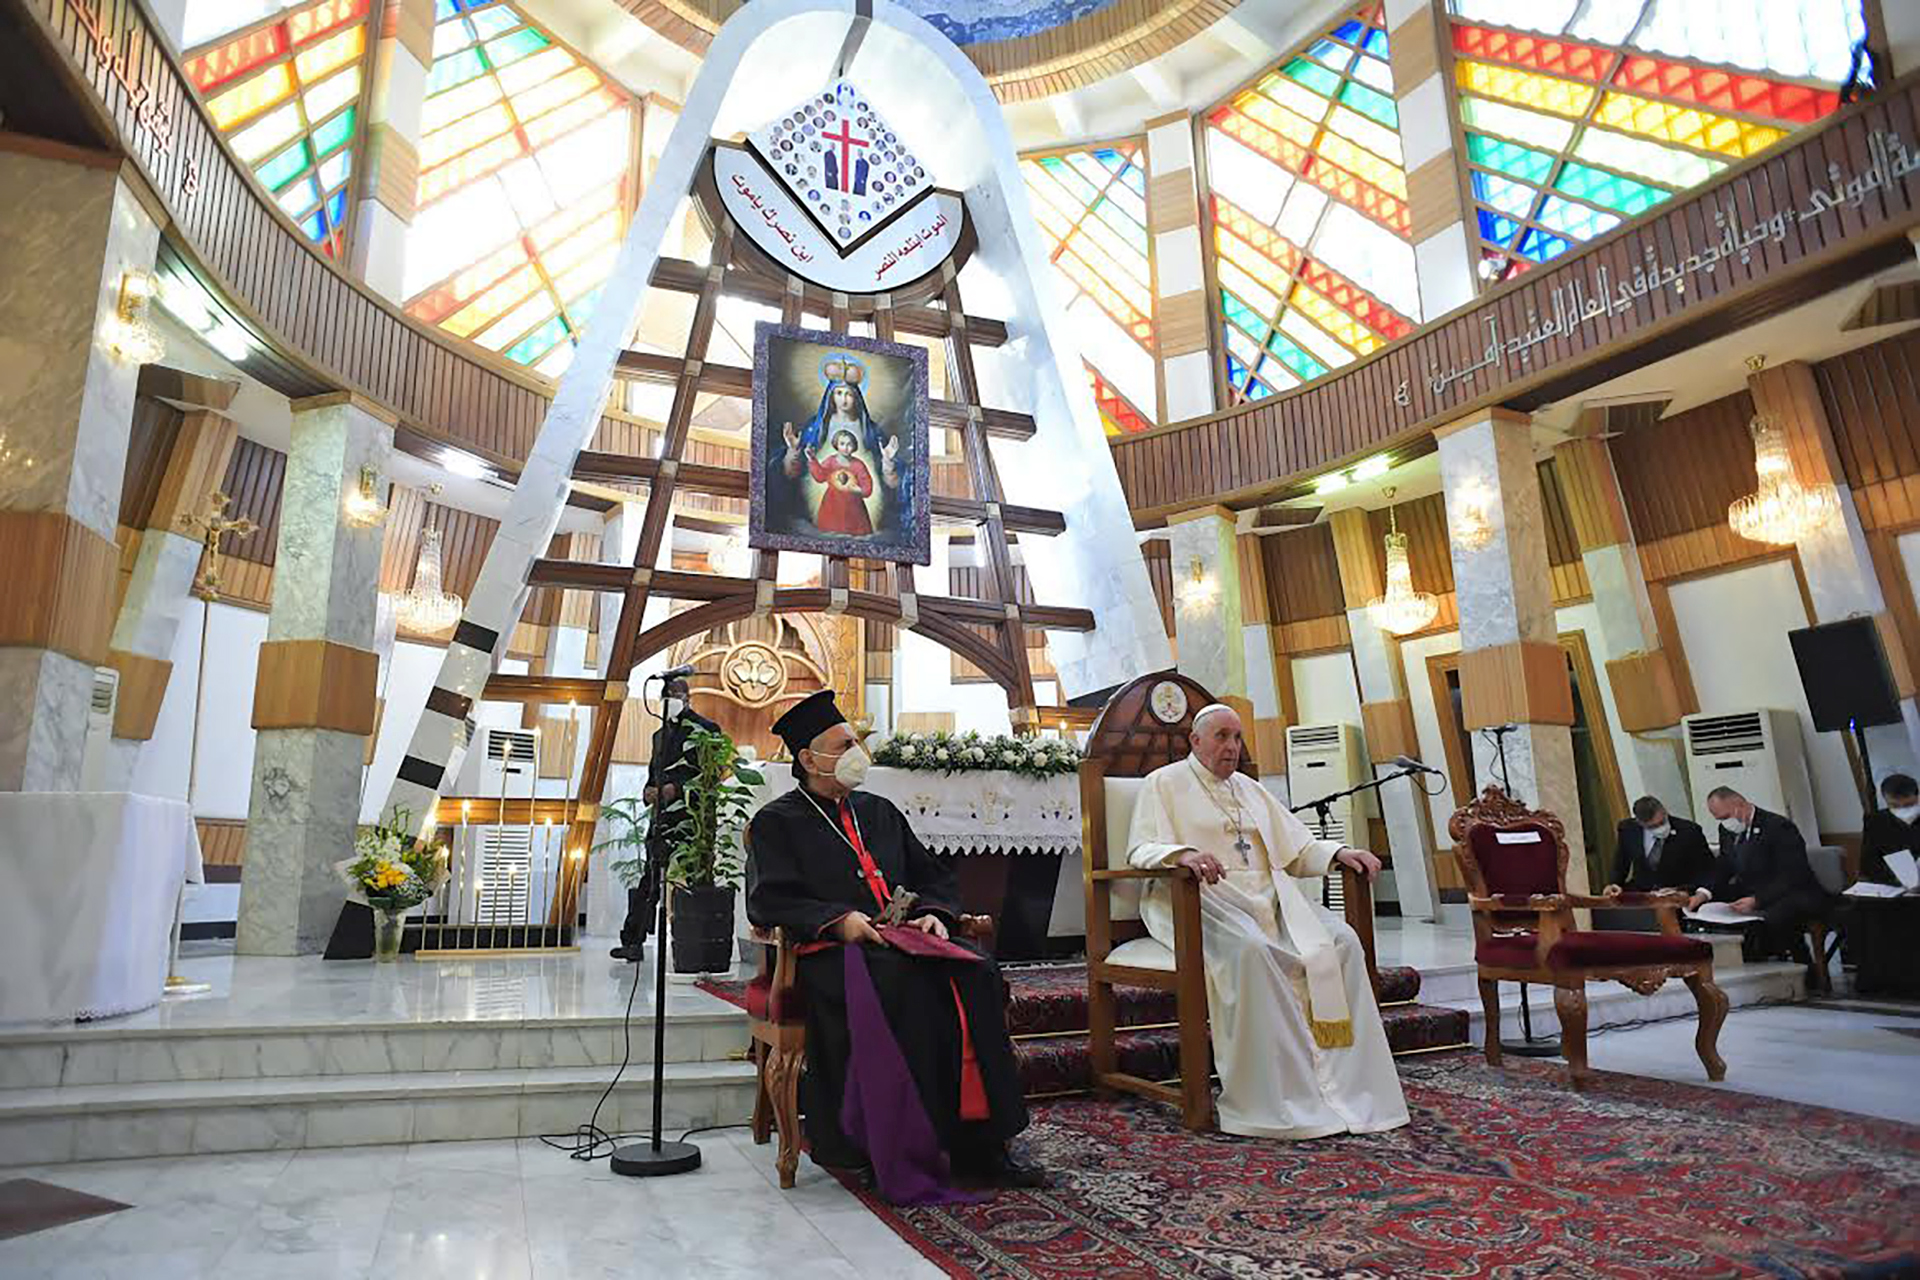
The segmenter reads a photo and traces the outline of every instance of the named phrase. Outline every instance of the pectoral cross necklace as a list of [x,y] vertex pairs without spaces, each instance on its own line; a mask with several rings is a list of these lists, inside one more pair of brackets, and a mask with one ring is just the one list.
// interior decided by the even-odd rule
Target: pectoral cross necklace
[[[1203,791],[1223,816],[1225,831],[1234,837],[1233,848],[1238,855],[1242,866],[1250,865],[1251,845],[1247,837],[1244,811],[1233,790],[1231,778],[1221,781],[1196,765]],[[1223,788],[1233,803],[1231,811],[1221,800],[1216,792],[1216,788]]]

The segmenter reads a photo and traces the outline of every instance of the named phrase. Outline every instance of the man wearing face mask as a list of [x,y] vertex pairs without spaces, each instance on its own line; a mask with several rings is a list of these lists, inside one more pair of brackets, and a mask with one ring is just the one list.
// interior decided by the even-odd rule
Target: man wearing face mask
[[1720,787],[1709,793],[1706,807],[1721,827],[1719,855],[1710,881],[1695,891],[1690,906],[1695,909],[1708,900],[1730,903],[1736,911],[1764,916],[1764,926],[1748,930],[1746,950],[1748,960],[1786,954],[1803,963],[1810,961],[1804,938],[1807,922],[1828,912],[1831,899],[1812,873],[1803,836],[1787,817],[1761,809],[1732,788]]
[[1904,850],[1920,856],[1920,783],[1908,775],[1896,773],[1884,778],[1880,790],[1886,808],[1868,814],[1863,825],[1860,876],[1864,880],[1887,884],[1899,884],[1886,862],[1887,855]]
[[[698,769],[684,758],[687,739],[696,728],[714,730],[718,725],[691,709],[686,679],[677,677],[662,688],[662,722],[655,732],[647,782],[641,797],[655,818],[679,797],[680,790]],[[664,838],[669,822],[650,820],[645,852],[647,860],[638,883],[628,890],[628,911],[621,930],[621,945],[610,952],[614,958],[634,962],[641,961],[647,936],[658,916],[659,879],[650,874],[657,858],[665,859]]]
[[1700,826],[1683,818],[1673,818],[1658,797],[1644,796],[1634,802],[1631,818],[1620,823],[1612,882],[1629,891],[1644,892],[1672,888],[1691,890],[1707,882],[1711,875],[1713,856]]
[[1003,1014],[1004,988],[994,963],[911,957],[884,944],[874,922],[898,889],[918,895],[906,924],[946,941],[958,917],[957,876],[923,847],[898,809],[884,798],[858,789],[870,760],[827,689],[800,701],[773,726],[792,754],[796,787],[763,806],[749,825],[747,915],[758,927],[779,927],[800,944],[797,980],[806,997],[806,1064],[800,1098],[811,1157],[825,1167],[866,1171],[870,1158],[841,1130],[840,1115],[852,1053],[844,947],[860,947],[884,1016],[942,1150],[958,1175],[1008,1186],[1044,1185],[1044,1175],[1009,1158],[1005,1143],[1027,1125],[1027,1113]]

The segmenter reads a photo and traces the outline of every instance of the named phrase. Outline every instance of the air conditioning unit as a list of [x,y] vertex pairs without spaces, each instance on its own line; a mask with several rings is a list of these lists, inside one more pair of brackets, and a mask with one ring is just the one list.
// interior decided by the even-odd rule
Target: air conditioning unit
[[[1288,795],[1295,806],[1351,788],[1368,779],[1359,728],[1353,724],[1289,725],[1286,731]],[[1359,798],[1349,796],[1330,803],[1324,823],[1315,810],[1302,810],[1299,816],[1317,837],[1364,846],[1367,812]],[[1336,911],[1344,909],[1341,877],[1327,876],[1319,884],[1303,883],[1300,887],[1311,898]]]
[[[85,791],[113,790],[106,781],[109,771],[108,757],[116,708],[119,674],[115,669],[103,666],[94,669],[90,698],[82,767],[82,786]],[[123,781],[118,786],[123,789],[127,784]]]
[[1812,844],[1817,843],[1819,829],[1799,716],[1790,710],[1762,709],[1741,712],[1689,715],[1682,721],[1689,778],[1698,820],[1711,825],[1705,809],[1706,798],[1713,789],[1724,786],[1736,790],[1760,808],[1787,815]]
[[484,797],[496,797],[504,794],[509,798],[523,798],[533,793],[536,752],[536,736],[533,730],[485,727],[480,730],[484,746],[475,794]]
[[526,827],[487,826],[479,829],[475,902],[472,923],[482,925],[518,925],[528,923],[532,912],[531,899],[535,863],[532,832]]

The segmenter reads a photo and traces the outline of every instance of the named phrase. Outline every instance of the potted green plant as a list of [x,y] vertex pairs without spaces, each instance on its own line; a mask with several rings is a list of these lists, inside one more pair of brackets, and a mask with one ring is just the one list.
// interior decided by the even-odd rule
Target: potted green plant
[[668,854],[665,877],[669,888],[674,972],[682,973],[716,972],[731,967],[735,896],[745,878],[740,836],[755,803],[752,788],[762,785],[763,778],[724,731],[696,728],[689,734],[680,764],[692,769],[679,794],[658,813]]
[[627,796],[606,803],[601,806],[601,826],[613,833],[593,846],[593,852],[612,850],[618,853],[608,861],[608,871],[626,890],[640,887],[644,871],[645,846],[650,823],[650,809],[638,797]]

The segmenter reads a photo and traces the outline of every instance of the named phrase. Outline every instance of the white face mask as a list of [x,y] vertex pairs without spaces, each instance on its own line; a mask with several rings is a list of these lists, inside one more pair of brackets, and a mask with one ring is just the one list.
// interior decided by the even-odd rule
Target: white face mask
[[[863,747],[855,743],[839,754],[831,771],[836,782],[850,789],[858,788],[866,778],[871,759]],[[816,754],[816,763],[819,758]]]
[[1920,804],[1889,807],[1889,811],[1895,818],[1904,823],[1910,824],[1920,818]]
[[1740,835],[1746,830],[1746,824],[1738,818],[1729,817],[1718,820],[1720,827],[1729,834]]
[[1658,826],[1646,829],[1650,835],[1657,839],[1665,839],[1671,835],[1672,829],[1670,824],[1664,823]]
[[681,716],[687,708],[686,702],[678,698],[667,698],[663,704],[663,714],[665,719],[671,721]]

